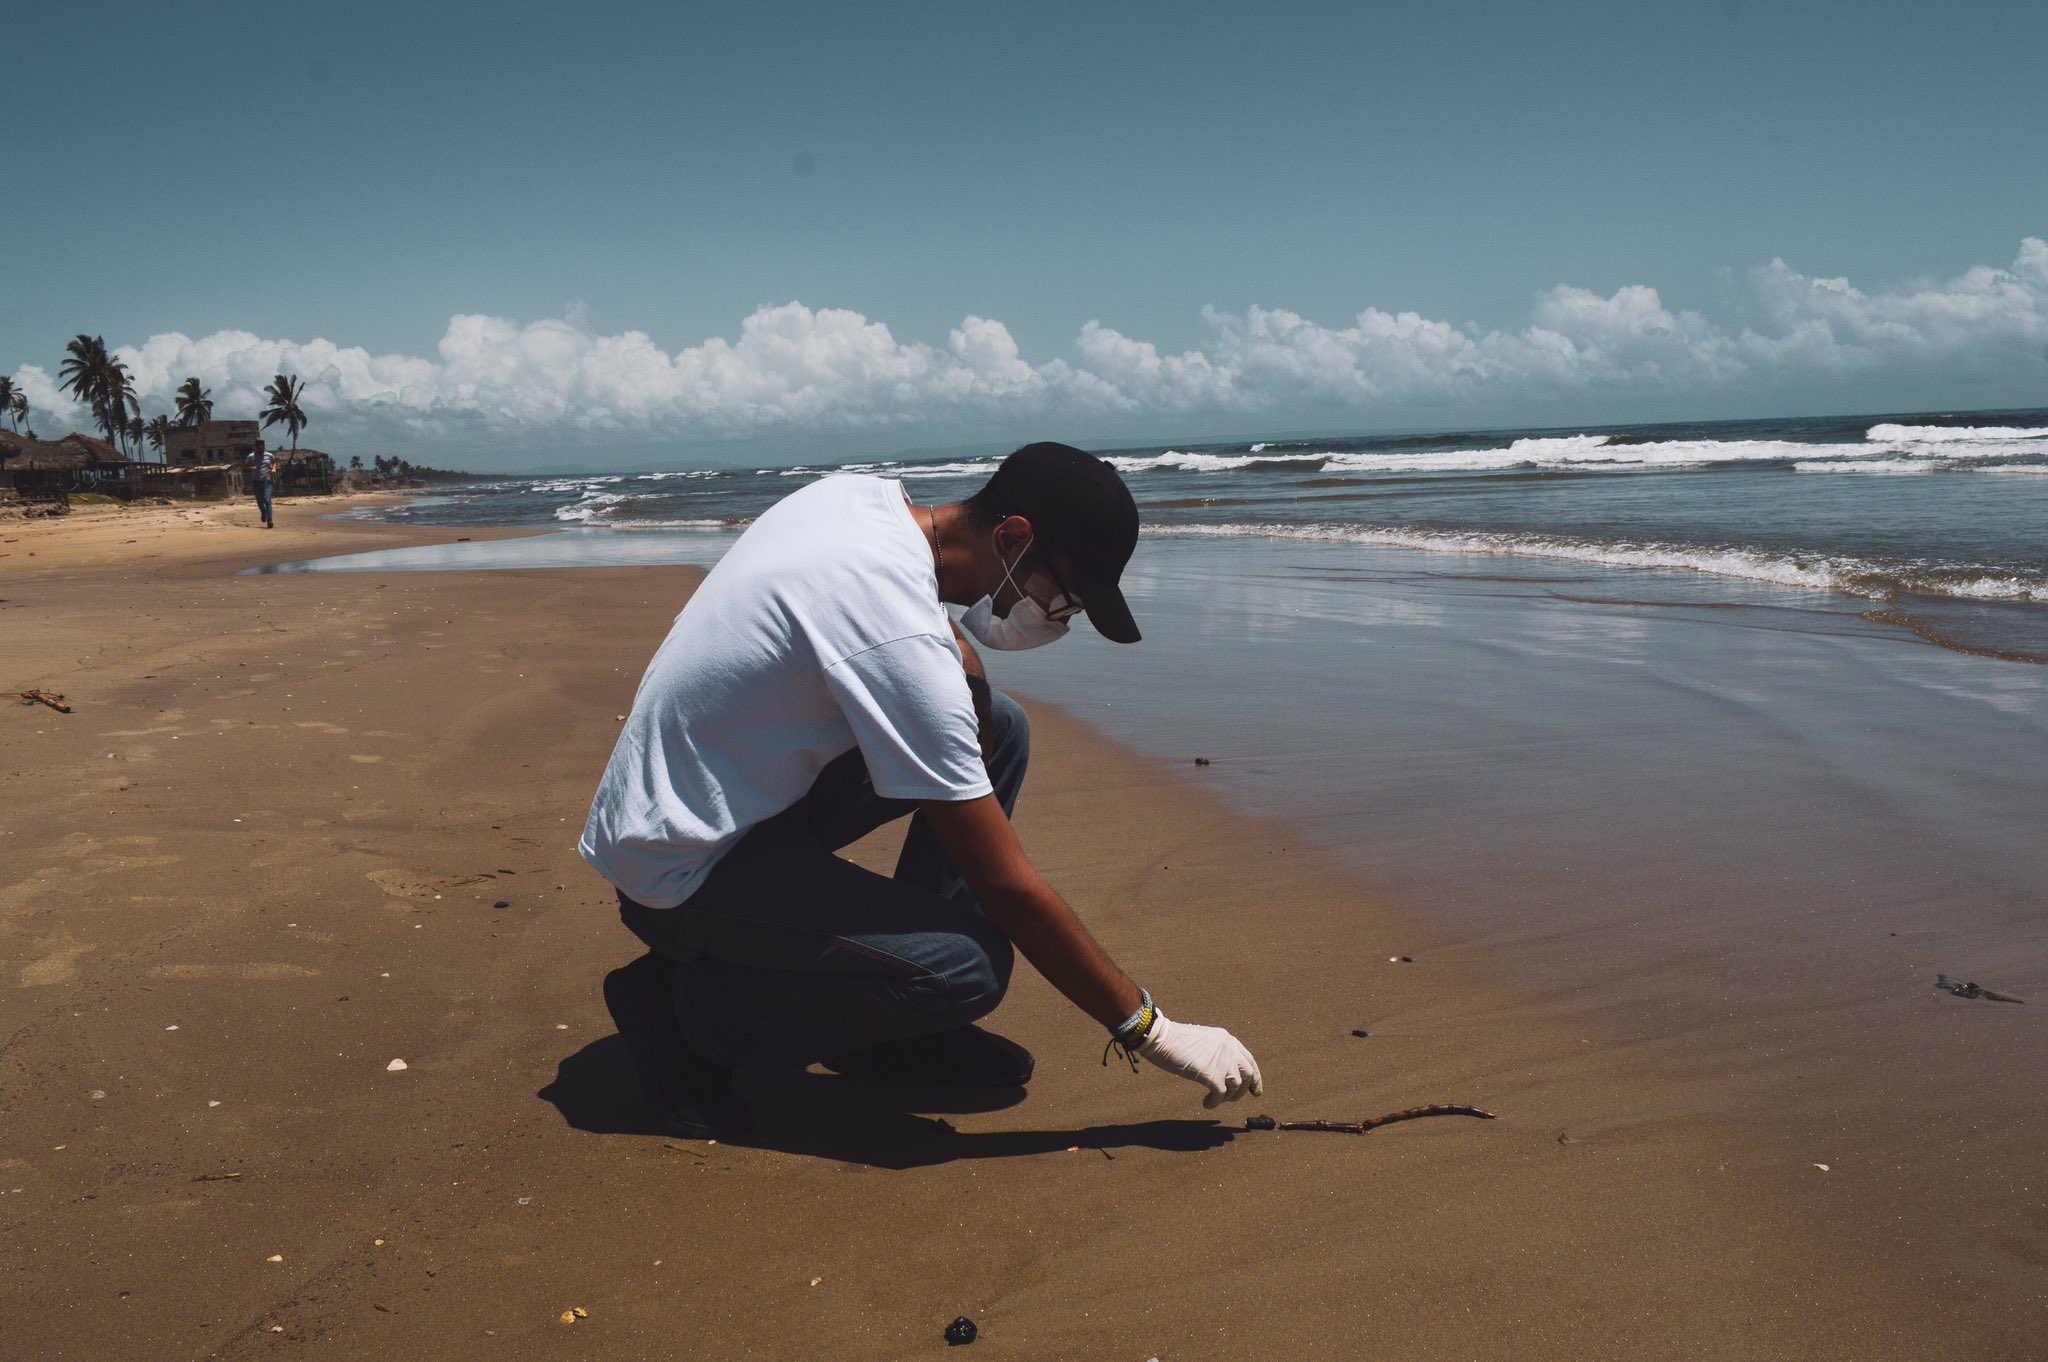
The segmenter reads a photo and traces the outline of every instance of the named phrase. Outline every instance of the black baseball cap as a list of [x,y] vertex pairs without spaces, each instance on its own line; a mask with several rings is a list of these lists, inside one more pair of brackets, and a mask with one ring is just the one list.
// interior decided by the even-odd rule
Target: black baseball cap
[[1133,496],[1112,465],[1078,448],[1049,441],[1023,446],[1003,461],[988,485],[1002,511],[1025,516],[1039,539],[1059,550],[1080,574],[1071,584],[1094,628],[1107,639],[1128,645],[1142,637],[1117,583],[1137,544],[1139,521]]

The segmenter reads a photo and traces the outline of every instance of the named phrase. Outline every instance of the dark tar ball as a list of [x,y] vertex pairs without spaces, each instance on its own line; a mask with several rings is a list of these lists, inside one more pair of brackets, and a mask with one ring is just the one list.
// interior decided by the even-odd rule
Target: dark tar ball
[[966,1317],[962,1316],[955,1319],[944,1331],[944,1338],[949,1345],[954,1346],[969,1344],[976,1340],[978,1332],[976,1325]]

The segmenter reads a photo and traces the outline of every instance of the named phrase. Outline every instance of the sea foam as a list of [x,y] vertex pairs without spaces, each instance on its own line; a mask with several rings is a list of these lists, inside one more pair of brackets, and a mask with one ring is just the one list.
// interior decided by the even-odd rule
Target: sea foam
[[1889,600],[1904,592],[1992,601],[2048,603],[2048,579],[1962,568],[1889,564],[1843,555],[1796,555],[1733,547],[1703,547],[1650,542],[1605,541],[1515,532],[1440,531],[1414,528],[1248,523],[1146,527],[1146,535],[1268,538],[1365,544],[1461,555],[1507,555],[1591,563],[1604,566],[1689,571],[1805,590],[1836,591],[1868,599]]
[[1865,435],[1868,440],[1883,442],[1942,443],[1957,442],[1989,442],[2048,439],[2048,428],[1911,426],[1888,423],[1881,423],[1870,428]]

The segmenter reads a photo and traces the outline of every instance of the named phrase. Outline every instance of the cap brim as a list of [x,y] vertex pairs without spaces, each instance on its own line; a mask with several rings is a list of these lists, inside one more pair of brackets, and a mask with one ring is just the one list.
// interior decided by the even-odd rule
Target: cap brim
[[1129,644],[1140,641],[1141,633],[1118,586],[1112,582],[1084,583],[1078,590],[1084,604],[1084,612],[1098,633],[1114,642]]

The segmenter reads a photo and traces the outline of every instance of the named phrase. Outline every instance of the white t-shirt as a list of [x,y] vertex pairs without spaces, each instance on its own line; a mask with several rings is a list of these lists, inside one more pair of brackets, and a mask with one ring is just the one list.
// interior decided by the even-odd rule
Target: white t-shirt
[[836,476],[809,485],[776,504],[747,529],[691,596],[644,676],[591,808],[578,850],[629,898],[648,907],[670,908],[688,899],[723,854],[750,828],[798,802],[828,762],[858,745],[878,794],[895,799],[965,801],[991,793],[960,652],[938,593],[932,554],[899,482],[866,476]]

